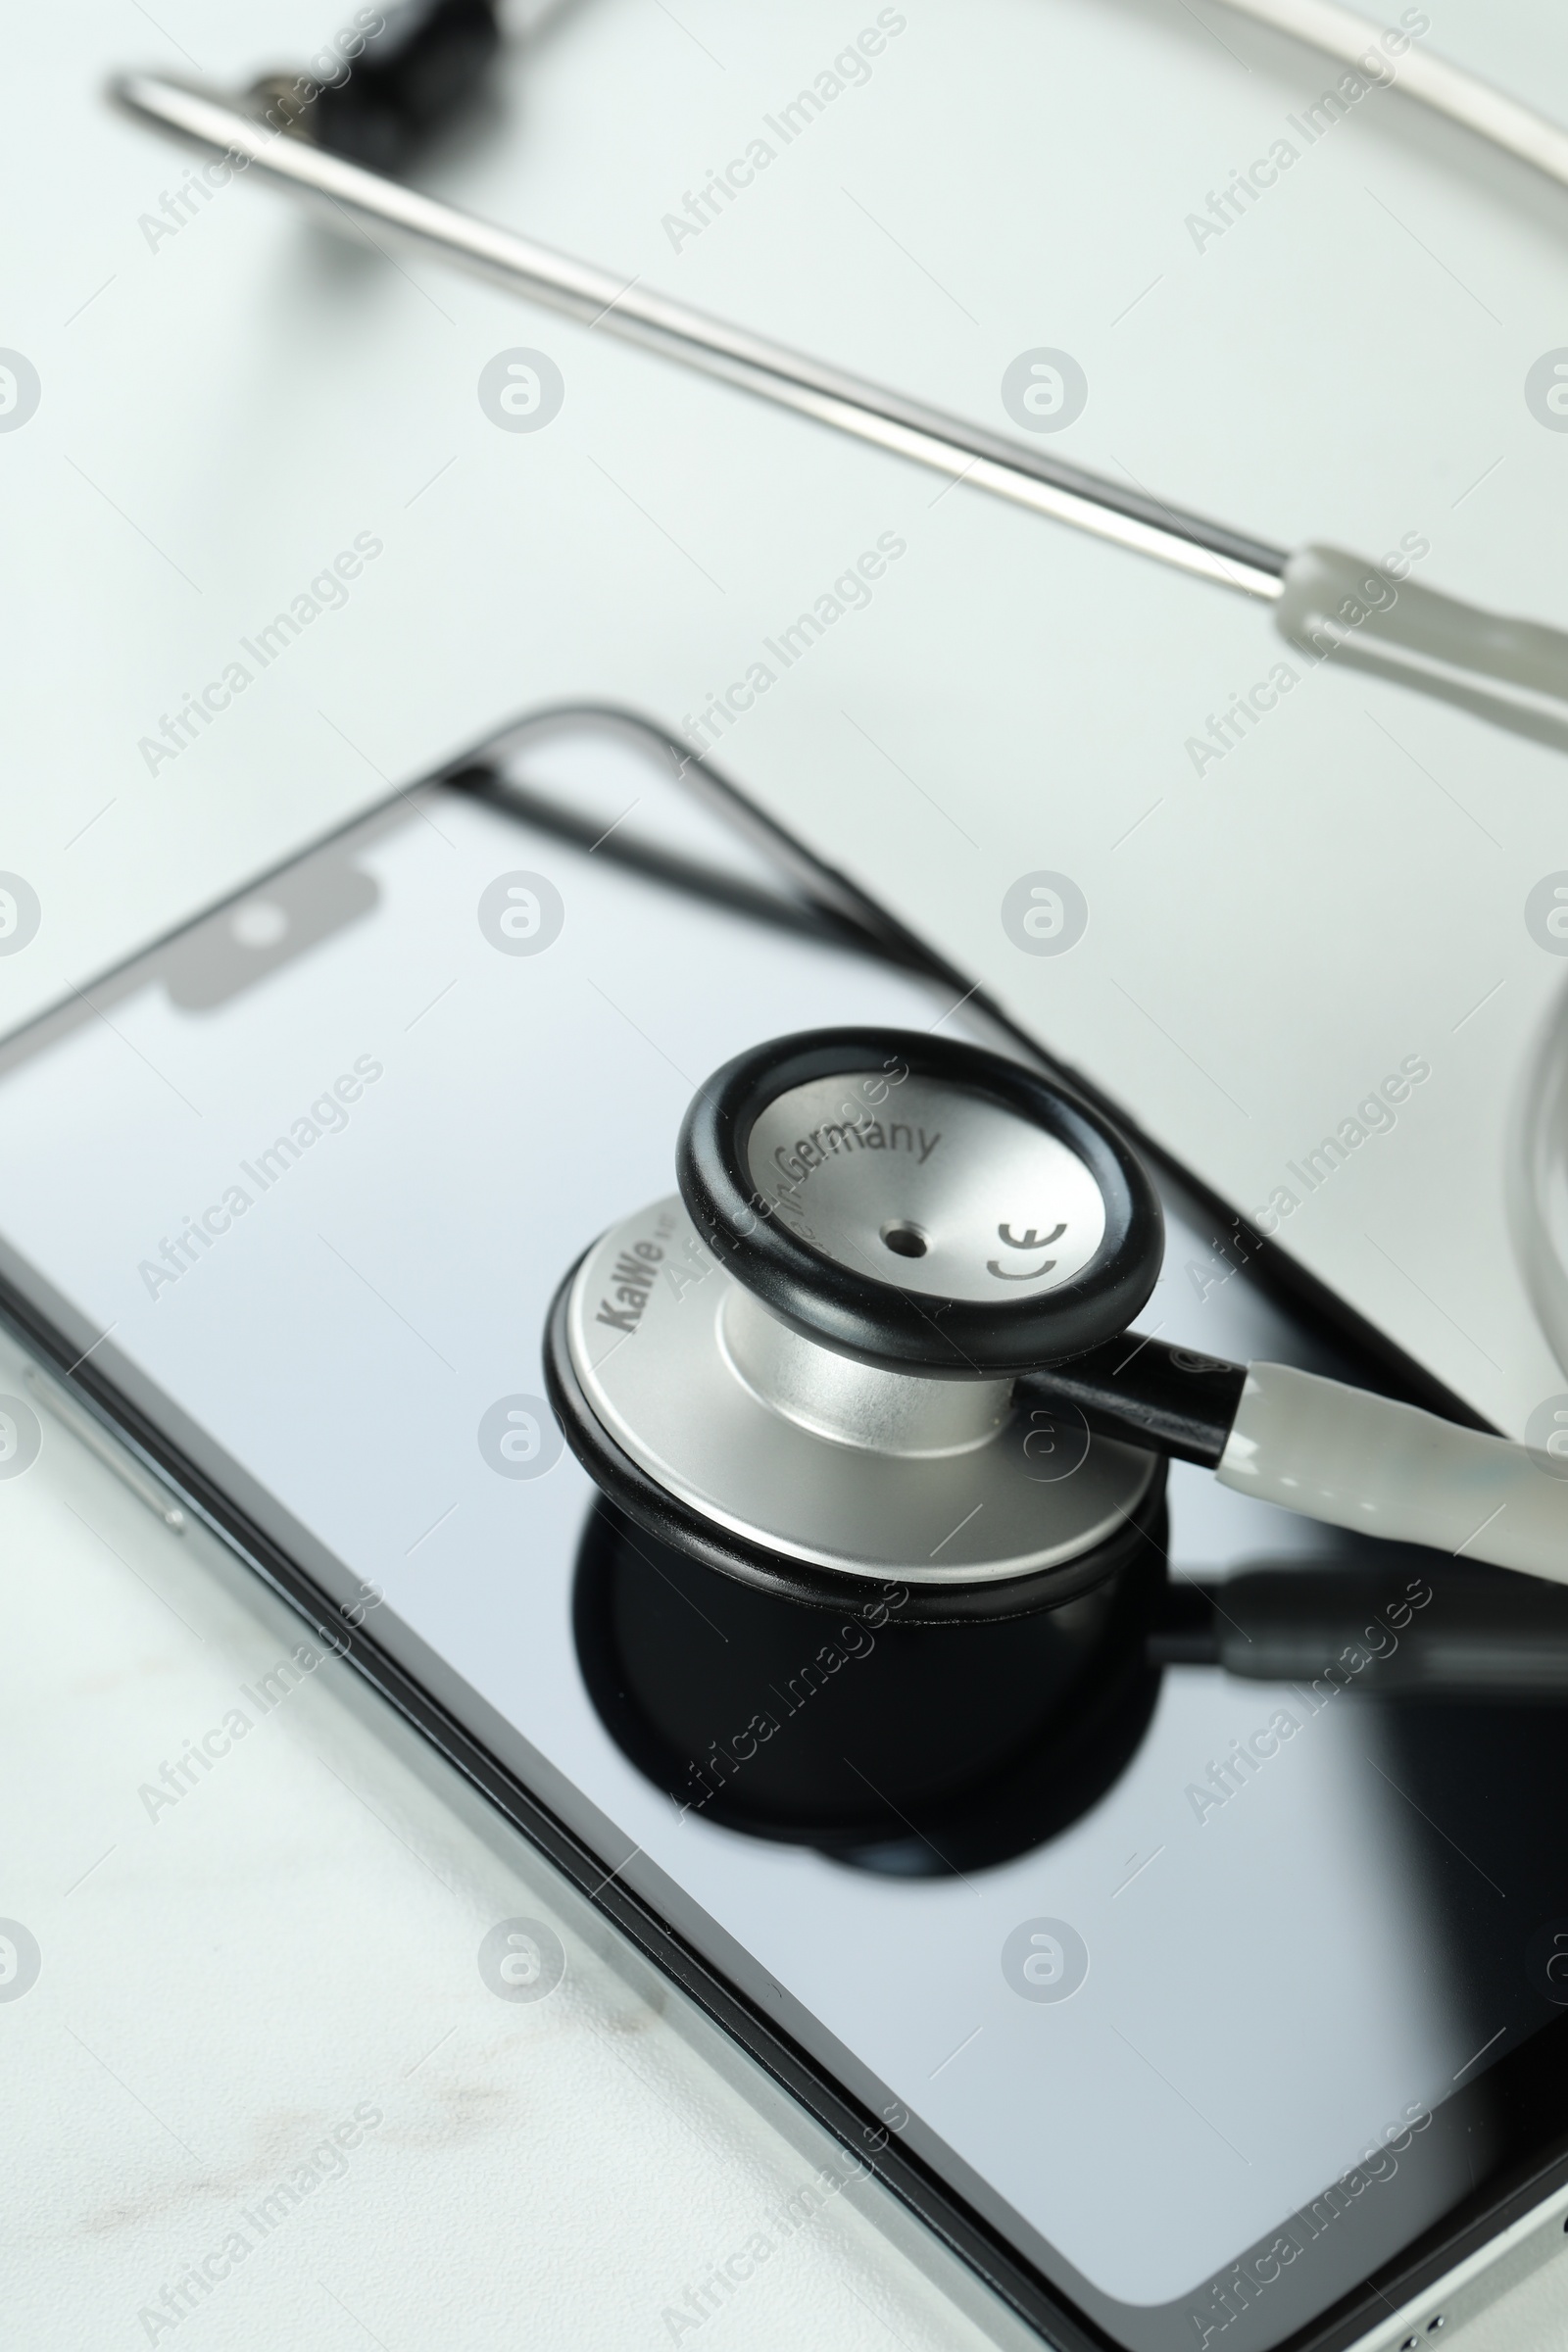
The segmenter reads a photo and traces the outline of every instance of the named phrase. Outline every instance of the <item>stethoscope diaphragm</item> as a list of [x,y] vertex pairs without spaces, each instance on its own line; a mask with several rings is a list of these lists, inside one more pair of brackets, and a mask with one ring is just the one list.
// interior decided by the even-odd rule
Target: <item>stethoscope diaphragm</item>
[[697,1095],[677,1153],[681,1191],[616,1225],[587,1251],[557,1299],[548,1350],[553,1394],[570,1442],[604,1488],[662,1538],[751,1583],[828,1606],[851,1605],[878,1584],[907,1585],[919,1620],[1008,1615],[1063,1602],[1112,1575],[1137,1551],[1163,1494],[1163,1460],[1144,1448],[1093,1434],[1080,1407],[1016,1399],[1017,1374],[1111,1339],[1145,1303],[1158,1272],[1163,1229],[1157,1200],[1135,1154],[1101,1116],[1019,1064],[941,1039],[847,1028],[777,1041],[736,1058]]

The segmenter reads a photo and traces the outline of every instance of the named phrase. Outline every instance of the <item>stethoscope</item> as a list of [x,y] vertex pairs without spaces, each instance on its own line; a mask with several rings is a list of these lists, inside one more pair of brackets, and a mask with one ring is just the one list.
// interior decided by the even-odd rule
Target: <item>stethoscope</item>
[[988,1050],[920,1033],[850,1027],[786,1036],[740,1054],[697,1092],[675,1150],[678,1192],[624,1218],[589,1248],[559,1289],[544,1348],[550,1398],[575,1455],[629,1520],[700,1563],[782,1597],[841,1610],[891,1585],[907,1592],[906,1622],[995,1618],[1061,1607],[1117,1576],[1149,1539],[1171,1457],[1208,1468],[1225,1487],[1352,1531],[1568,1583],[1568,1482],[1556,1457],[1289,1365],[1227,1363],[1131,1329],[1160,1274],[1164,1227],[1155,1190],[1130,1144],[1102,1112],[1048,1077]]
[[[1327,546],[1282,549],[907,399],[412,190],[354,157],[390,162],[478,75],[497,43],[490,0],[446,0],[434,7],[405,3],[341,65],[341,81],[318,87],[306,76],[261,83],[247,107],[148,74],[123,76],[115,94],[132,110],[207,149],[229,173],[253,168],[360,220],[400,231],[552,308],[956,480],[1272,606],[1279,633],[1311,662],[1334,657],[1464,708],[1513,731],[1568,750],[1568,633],[1534,621],[1492,613],[1411,580],[1404,555],[1375,561]],[[1390,81],[1558,179],[1568,181],[1568,138],[1560,129],[1409,42],[1396,57],[1382,57]],[[1327,0],[1234,0],[1235,5],[1348,61],[1378,39],[1378,29]]]
[[[949,1616],[1049,1604],[1107,1574],[1104,1552],[1152,1506],[1164,1454],[1203,1462],[1225,1483],[1325,1520],[1557,1577],[1565,1524],[1555,1484],[1525,1450],[1281,1366],[1217,1366],[1152,1341],[1119,1341],[1158,1271],[1158,1209],[1131,1152],[1102,1120],[1028,1074],[1001,1083],[929,1065],[912,1040],[906,1085],[941,1089],[951,1126],[912,1181],[941,1191],[947,1168],[973,1156],[977,1201],[999,1175],[978,1140],[959,1153],[954,1135],[985,1136],[999,1107],[1078,1157],[1078,1209],[1032,1222],[1015,1203],[967,1234],[975,1295],[940,1291],[952,1250],[907,1252],[902,1291],[889,1280],[883,1224],[849,1223],[825,1250],[801,1224],[807,1176],[758,1209],[730,1160],[730,1193],[703,1201],[682,1149],[682,1207],[664,1203],[673,1234],[697,1225],[726,1273],[705,1296],[746,1295],[699,1348],[691,1340],[673,1367],[715,1411],[748,1395],[767,1416],[726,1469],[705,1480],[701,1409],[681,1416],[679,1385],[643,1397],[634,1372],[663,1346],[611,1325],[553,1348],[562,1410],[601,1482],[701,1558],[813,1598],[840,1592],[839,1581],[895,1572],[913,1580],[926,1609]],[[429,199],[318,142],[336,108],[336,143],[395,159],[430,113],[427,92],[471,83],[494,47],[493,12],[480,0],[392,9],[339,88],[255,112],[148,74],[119,84],[126,105],[214,152],[230,172],[254,167],[353,216],[406,232],[551,306],[895,454],[1271,605],[1283,634],[1314,659],[1334,654],[1538,739],[1568,748],[1568,633],[1487,613],[1340,550],[1272,547],[846,374]],[[1568,179],[1568,139],[1553,126],[1428,55],[1401,68],[1401,86],[1560,179]],[[1551,1224],[1560,1152],[1535,1123],[1511,1208],[1554,1340],[1568,1328]],[[1326,0],[1238,0],[1248,11],[1344,56],[1369,29]],[[1067,1407],[1083,1415],[1084,1459],[1061,1473],[1065,1436],[1049,1421]],[[924,1512],[961,1494],[966,1508],[933,1531]],[[864,1289],[864,1324],[845,1320],[845,1284]],[[1107,1250],[1122,1267],[1122,1288],[1103,1286]]]

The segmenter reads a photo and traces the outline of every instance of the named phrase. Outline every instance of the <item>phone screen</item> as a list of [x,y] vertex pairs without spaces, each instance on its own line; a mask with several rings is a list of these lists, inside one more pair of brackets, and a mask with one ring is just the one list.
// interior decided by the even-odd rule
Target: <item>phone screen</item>
[[[1517,2088],[1524,2043],[1557,2018],[1550,1960],[1568,1925],[1568,1835],[1535,1791],[1562,1785],[1568,1717],[1550,1693],[1379,1698],[1374,1657],[1430,1637],[1453,1602],[1433,1562],[1312,1528],[1177,1467],[1170,1481],[1171,1568],[1210,1586],[1263,1560],[1278,1580],[1329,1559],[1363,1579],[1357,1666],[1341,1640],[1266,1678],[1207,1651],[1117,1651],[1119,1680],[1047,1720],[1069,1624],[940,1629],[915,1717],[888,1723],[884,1664],[926,1637],[874,1614],[838,1619],[781,1602],[762,1626],[745,1593],[614,1521],[564,1446],[542,1396],[541,1332],[564,1272],[606,1226],[673,1193],[673,1140],[694,1089],[729,1055],[774,1033],[848,1020],[964,1030],[956,993],[799,919],[785,882],[650,755],[587,721],[513,754],[513,764],[579,811],[573,835],[464,790],[430,787],[397,801],[14,1040],[0,1058],[0,1248],[10,1283],[298,1561],[332,1600],[373,1608],[375,1636],[628,1885],[893,2131],[1064,2297],[1127,2346],[1268,2346],[1292,2337],[1553,2131]],[[1149,1328],[1216,1353],[1325,1361],[1176,1208]],[[751,1783],[743,1734],[760,1714],[774,1729]],[[725,870],[736,888],[693,888],[680,859]],[[1028,1733],[980,1755],[1001,1713]],[[842,1766],[874,1789],[858,1817]]]

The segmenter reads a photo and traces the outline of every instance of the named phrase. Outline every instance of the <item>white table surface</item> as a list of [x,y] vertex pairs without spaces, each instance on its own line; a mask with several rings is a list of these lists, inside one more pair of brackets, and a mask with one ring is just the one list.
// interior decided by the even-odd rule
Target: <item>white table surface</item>
[[[1035,524],[741,403],[428,265],[393,269],[257,189],[233,189],[156,248],[141,225],[185,160],[102,105],[104,75],[142,61],[233,82],[307,49],[329,25],[309,0],[253,12],[231,0],[90,1],[68,25],[34,11],[7,28],[15,104],[0,164],[12,218],[0,336],[40,369],[40,413],[0,446],[7,545],[0,865],[33,880],[45,920],[27,954],[0,962],[0,1025],[8,1027],[512,711],[547,700],[620,700],[677,720],[885,527],[908,530],[908,569],[738,737],[731,760],[750,787],[979,967],[1040,800],[1051,696],[1076,667],[1091,679],[1064,739],[1107,843],[1153,798],[1146,777],[1255,656],[1251,609],[1083,546],[1043,573]],[[550,1908],[535,1864],[367,1700],[325,1669],[225,1770],[153,1824],[136,1788],[278,1649],[278,1615],[160,1530],[66,1440],[0,1495],[8,1790],[2,1911],[33,1927],[47,1967],[24,2002],[3,2008],[8,2301],[27,2345],[147,2341],[138,2309],[362,2099],[385,2112],[339,2179],[174,2332],[196,2344],[658,2344],[664,2312],[818,2161],[649,1978],[606,1958],[573,1914],[569,1984],[538,2008],[503,2009],[478,1982],[473,1950],[494,1918]],[[1315,535],[1376,550],[1440,512],[1444,583],[1503,608],[1564,617],[1552,502],[1568,440],[1519,429],[1518,377],[1562,333],[1566,199],[1476,152],[1448,185],[1444,132],[1408,112],[1325,153],[1315,203],[1282,196],[1250,247],[1186,256],[1180,217],[1319,65],[1203,0],[1011,0],[926,12],[778,185],[676,257],[660,218],[756,117],[838,51],[863,20],[804,0],[740,40],[725,0],[579,0],[502,77],[486,141],[426,174],[458,200],[991,422],[1000,367],[1042,340],[1083,352],[1098,395],[1066,453],[1285,543]],[[975,2342],[984,2334],[857,2205],[853,2191],[701,2330],[738,2345]],[[150,775],[138,740],[361,530],[386,555],[200,743]],[[1433,45],[1568,118],[1568,20],[1542,0],[1453,1],[1434,12]],[[532,341],[560,354],[573,397],[547,437],[497,435],[473,400],[475,374],[496,350]],[[1560,2263],[1463,2341],[1568,2342]],[[1446,259],[1417,267],[1362,201],[1371,166],[1420,183],[1422,233]],[[845,710],[949,803],[979,860],[872,748],[846,786]],[[1108,564],[1125,645],[1073,636],[1085,582]],[[1444,919],[1461,930],[1471,868],[1446,845]],[[1170,218],[1125,198],[1155,170]],[[876,223],[893,218],[920,253],[911,267]],[[1503,314],[1489,326],[1456,270]]]

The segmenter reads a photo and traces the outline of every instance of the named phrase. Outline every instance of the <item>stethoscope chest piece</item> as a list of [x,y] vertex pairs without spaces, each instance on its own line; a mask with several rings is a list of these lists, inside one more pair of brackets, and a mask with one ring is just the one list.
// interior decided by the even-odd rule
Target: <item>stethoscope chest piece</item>
[[891,1583],[922,1618],[989,1617],[1058,1605],[1115,1573],[1139,1546],[1163,1493],[1163,1461],[1142,1448],[1091,1434],[1080,1413],[1014,1393],[1019,1371],[1101,1341],[1142,1304],[1158,1259],[1158,1210],[1135,1162],[1108,1150],[1097,1122],[1018,1065],[927,1040],[843,1030],[778,1042],[728,1066],[697,1098],[677,1154],[682,1191],[618,1223],[587,1251],[559,1294],[546,1349],[552,1394],[569,1440],[600,1484],[644,1526],[709,1564],[794,1598],[843,1607]]
[[897,1584],[913,1622],[1011,1615],[1056,1607],[1113,1576],[1151,1540],[1168,1456],[1207,1468],[1223,1487],[1359,1533],[1439,1547],[1568,1585],[1568,1491],[1546,1454],[1286,1364],[1227,1362],[1128,1327],[1154,1290],[1164,1246],[1158,1198],[1132,1148],[1107,1119],[1060,1084],[994,1054],[925,1035],[842,1028],[785,1037],[737,1057],[701,1088],[684,1120],[675,1156],[680,1193],[618,1226],[590,1250],[557,1294],[546,1350],[546,1381],[573,1450],[630,1518],[694,1558],[775,1592],[838,1608]]

